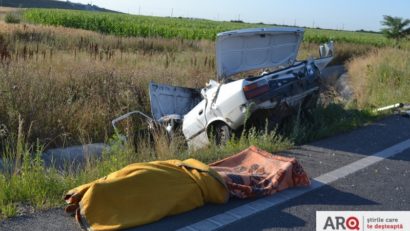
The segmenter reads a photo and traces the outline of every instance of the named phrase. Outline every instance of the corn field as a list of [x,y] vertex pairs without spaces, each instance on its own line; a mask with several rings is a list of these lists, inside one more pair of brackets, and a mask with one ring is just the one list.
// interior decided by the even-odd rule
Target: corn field
[[[129,15],[125,14],[88,12],[67,10],[29,9],[24,12],[24,17],[27,22],[41,24],[77,28],[95,31],[106,34],[110,34],[122,36],[175,38],[179,38],[191,40],[199,40],[203,39],[210,40],[215,40],[216,34],[220,32],[244,28],[248,28],[277,26],[278,25],[257,24],[226,22],[221,22],[201,19],[181,18],[159,17]],[[306,29],[304,40],[305,42],[322,43],[331,40],[338,42],[373,45],[378,47],[392,45],[392,42],[383,37],[381,34],[361,32],[355,32],[319,29]]]

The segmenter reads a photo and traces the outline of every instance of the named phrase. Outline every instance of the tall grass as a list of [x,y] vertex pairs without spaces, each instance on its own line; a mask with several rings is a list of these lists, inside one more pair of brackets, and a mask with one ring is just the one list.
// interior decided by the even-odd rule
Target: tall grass
[[44,168],[42,156],[42,146],[38,143],[34,145],[29,145],[26,141],[26,134],[22,127],[24,122],[20,117],[19,122],[19,128],[15,142],[8,142],[2,154],[2,164],[0,167],[0,218],[5,217],[14,216],[26,209],[32,206],[39,208],[46,208],[51,206],[55,206],[55,202],[61,198],[61,190],[67,187],[64,177],[58,173],[56,169],[52,168]]
[[347,64],[350,78],[350,84],[353,89],[357,103],[361,107],[379,107],[397,103],[410,103],[410,50],[406,49],[392,48],[386,48],[384,49],[376,50],[362,57],[355,58]]
[[210,78],[214,77],[214,56],[205,51],[212,49],[212,43],[203,41],[189,41],[157,39],[120,38],[84,31],[59,28],[1,24],[5,29],[0,36],[0,124],[5,124],[9,130],[17,130],[19,114],[26,121],[32,122],[31,137],[51,146],[96,141],[103,141],[113,133],[109,122],[117,116],[131,110],[150,111],[147,93],[148,82],[152,80],[158,82],[195,87],[200,87]]
[[381,116],[368,109],[357,109],[355,106],[332,102],[326,105],[320,105],[308,111],[300,112],[287,120],[284,124],[282,134],[286,134],[285,136],[292,140],[295,144],[299,145],[341,133],[346,132],[377,120],[381,118]]
[[20,23],[21,19],[21,16],[19,14],[15,13],[7,13],[4,18],[4,21],[7,23],[13,23],[17,24]]
[[[8,130],[17,130],[19,114],[27,122],[25,126],[31,125],[30,141],[35,142],[38,138],[45,148],[92,142],[102,142],[114,133],[109,122],[117,116],[132,110],[140,110],[149,113],[150,109],[147,88],[149,81],[153,81],[168,84],[198,88],[203,87],[208,80],[215,78],[215,67],[214,42],[205,40],[196,41],[180,39],[144,38],[130,38],[105,35],[83,30],[46,26],[24,25],[15,25],[0,23],[2,30],[0,34],[0,124],[4,124]],[[367,45],[351,45],[338,43],[336,50],[339,63],[353,55],[363,54],[370,49]],[[318,44],[304,43],[298,57],[302,59],[316,55]]]

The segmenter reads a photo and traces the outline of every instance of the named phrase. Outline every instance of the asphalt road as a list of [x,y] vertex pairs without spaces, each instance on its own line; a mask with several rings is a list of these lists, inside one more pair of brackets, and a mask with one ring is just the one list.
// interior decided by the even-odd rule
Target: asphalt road
[[[318,189],[249,217],[226,226],[221,230],[315,230],[315,211],[332,210],[410,210],[410,179],[410,149],[399,154]],[[410,119],[398,116],[393,116],[350,132],[322,140],[287,151],[278,154],[296,157],[311,177],[316,177],[370,155],[410,138]],[[63,209],[54,209],[26,216],[14,218],[3,221],[0,225],[0,230],[80,230],[74,219],[64,214]],[[207,205],[201,208],[179,215],[165,218],[157,222],[129,230],[174,230],[191,224],[221,213],[250,202],[251,200],[232,200],[224,205]]]
[[348,177],[309,193],[271,209],[223,228],[223,230],[315,230],[316,211],[381,211],[410,210],[410,188],[409,184],[410,170],[410,150],[406,151],[394,157],[383,161],[368,168],[362,170]]

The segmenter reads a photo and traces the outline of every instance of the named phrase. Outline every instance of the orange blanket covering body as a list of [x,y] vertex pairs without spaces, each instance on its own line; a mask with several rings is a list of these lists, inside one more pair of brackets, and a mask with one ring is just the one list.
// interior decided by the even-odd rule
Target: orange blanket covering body
[[202,162],[192,159],[182,161],[178,160],[158,161],[146,163],[138,163],[129,165],[120,170],[100,179],[73,189],[68,192],[65,199],[69,204],[65,211],[75,213],[77,219],[83,227],[89,230],[117,230],[137,226],[158,220],[166,216],[181,213],[202,206],[207,202],[214,203],[225,203],[229,197],[227,189],[219,175]]
[[78,221],[89,230],[107,230],[122,229],[150,223],[169,215],[173,215],[194,209],[203,205],[208,202],[213,203],[224,203],[228,200],[229,195],[241,198],[255,197],[269,195],[293,186],[307,186],[311,183],[306,173],[295,159],[273,155],[255,147],[251,147],[235,155],[209,165],[193,159],[189,159],[184,161],[174,160],[132,164],[103,178],[70,190],[65,197],[68,204],[66,212],[75,213]]
[[254,146],[251,147],[237,154],[209,165],[221,175],[227,185],[231,195],[237,197],[242,198],[257,197],[270,195],[288,188],[298,186],[309,186],[310,182],[309,178],[299,163],[295,159],[276,155],[273,155]]

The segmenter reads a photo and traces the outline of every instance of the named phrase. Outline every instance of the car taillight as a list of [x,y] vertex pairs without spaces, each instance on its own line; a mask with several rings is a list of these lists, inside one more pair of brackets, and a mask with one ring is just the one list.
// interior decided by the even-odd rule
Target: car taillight
[[243,89],[246,98],[249,99],[254,98],[265,93],[269,91],[269,85],[267,80],[261,80],[254,83],[247,85],[244,86]]

